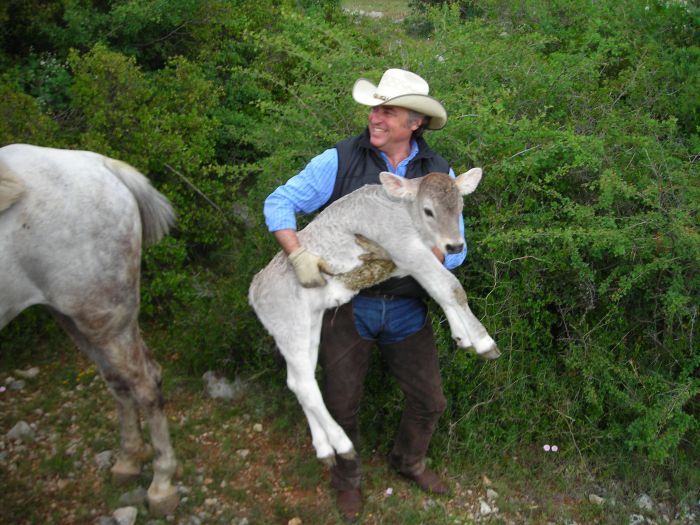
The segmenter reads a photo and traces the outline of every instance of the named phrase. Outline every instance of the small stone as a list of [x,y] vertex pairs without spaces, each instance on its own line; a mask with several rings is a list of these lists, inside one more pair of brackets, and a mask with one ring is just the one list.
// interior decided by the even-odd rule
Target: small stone
[[238,378],[236,378],[232,384],[227,378],[219,376],[219,375],[212,371],[208,371],[202,376],[206,384],[206,388],[210,396],[215,399],[220,399],[234,401],[242,397],[247,387],[246,383]]
[[629,517],[629,522],[628,520],[629,525],[645,525],[647,522],[646,518],[642,515],[636,514],[631,514]]
[[112,455],[113,457],[112,451],[108,450],[99,453],[95,455],[95,462],[99,470],[104,470],[110,468],[112,460]]
[[116,521],[110,516],[99,516],[95,522],[95,525],[116,525]]
[[24,421],[20,421],[15,424],[11,430],[6,434],[9,439],[16,441],[24,441],[26,438],[31,440],[34,436],[34,432],[28,423]]
[[258,423],[257,423],[253,426],[253,430],[256,432],[261,432],[263,431],[263,427],[262,424]]
[[483,516],[491,514],[493,510],[489,504],[483,500],[480,500],[480,514]]
[[67,479],[59,479],[56,483],[57,488],[60,490],[62,490],[66,488],[70,483],[71,482]]
[[302,525],[303,522],[302,521],[299,517],[294,517],[288,521],[287,525]]
[[218,502],[219,501],[215,498],[209,498],[205,499],[205,505],[210,506],[215,506]]
[[9,386],[10,390],[18,391],[23,389],[27,383],[23,380],[15,380],[11,382],[10,381]]
[[245,459],[250,453],[251,452],[247,449],[241,449],[237,451],[237,454],[243,459]]
[[651,498],[647,494],[643,494],[637,498],[636,503],[637,507],[643,510],[648,511],[652,511],[654,506]]
[[119,508],[114,511],[112,516],[118,525],[134,525],[138,514],[136,507],[130,506]]
[[605,499],[595,494],[590,494],[588,500],[592,503],[598,505],[602,505],[605,503]]
[[485,475],[483,475],[482,480],[484,486],[488,487],[492,485],[492,481]]
[[18,376],[25,379],[32,379],[38,376],[39,372],[39,368],[37,367],[32,367],[26,370],[14,370],[14,373]]
[[127,506],[136,506],[145,502],[147,497],[147,491],[142,487],[137,487],[137,488],[129,492],[122,494],[119,499],[119,504]]
[[489,501],[493,501],[499,497],[499,494],[494,490],[489,488],[486,492],[487,500]]

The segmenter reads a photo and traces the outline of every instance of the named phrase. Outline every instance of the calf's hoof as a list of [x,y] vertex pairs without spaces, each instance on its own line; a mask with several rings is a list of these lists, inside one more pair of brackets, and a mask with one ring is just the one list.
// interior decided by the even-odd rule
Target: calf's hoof
[[343,459],[349,461],[353,461],[357,459],[358,455],[354,448],[352,448],[347,452],[337,454]]
[[482,358],[489,360],[494,360],[498,358],[501,354],[499,350],[495,345],[493,348],[483,353],[479,354]]
[[164,516],[173,514],[179,503],[179,498],[175,486],[170,486],[168,490],[157,493],[155,493],[149,488],[147,499],[150,514],[157,516]]
[[336,461],[335,454],[318,458],[326,467],[331,468],[335,466],[336,465]]

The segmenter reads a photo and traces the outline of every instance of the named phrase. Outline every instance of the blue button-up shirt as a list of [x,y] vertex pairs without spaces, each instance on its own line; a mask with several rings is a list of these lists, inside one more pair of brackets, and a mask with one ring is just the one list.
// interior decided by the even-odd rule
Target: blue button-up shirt
[[[296,230],[297,226],[295,214],[300,213],[309,214],[315,212],[327,203],[331,196],[334,188],[338,170],[338,156],[336,148],[331,148],[312,159],[303,170],[294,176],[268,196],[264,204],[264,214],[268,229],[272,232],[284,229],[291,229]],[[389,172],[405,178],[408,163],[419,153],[416,141],[412,141],[411,154],[394,168],[385,153],[380,151]],[[466,257],[467,247],[465,242],[463,251],[458,254],[447,254],[444,263],[446,268],[452,269],[462,264]],[[460,233],[464,236],[464,221],[460,215],[459,222]],[[454,171],[450,169],[449,175],[455,178]]]

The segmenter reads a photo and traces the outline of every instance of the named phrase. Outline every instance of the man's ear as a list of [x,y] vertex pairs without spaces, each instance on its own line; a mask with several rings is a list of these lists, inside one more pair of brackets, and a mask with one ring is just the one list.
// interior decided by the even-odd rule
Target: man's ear
[[418,179],[408,179],[386,172],[381,172],[379,176],[382,185],[387,194],[391,197],[406,200],[414,200],[416,197],[420,183]]
[[480,182],[482,177],[482,168],[472,168],[471,170],[458,176],[455,181],[459,190],[462,195],[467,195],[471,193],[476,189]]

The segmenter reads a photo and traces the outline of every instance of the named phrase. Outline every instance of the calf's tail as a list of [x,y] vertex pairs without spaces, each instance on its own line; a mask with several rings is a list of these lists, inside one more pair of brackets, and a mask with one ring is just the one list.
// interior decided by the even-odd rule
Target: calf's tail
[[147,178],[127,163],[106,157],[105,163],[107,168],[129,189],[136,199],[141,216],[143,240],[145,246],[157,243],[168,232],[175,222],[175,213],[168,199],[154,188]]

